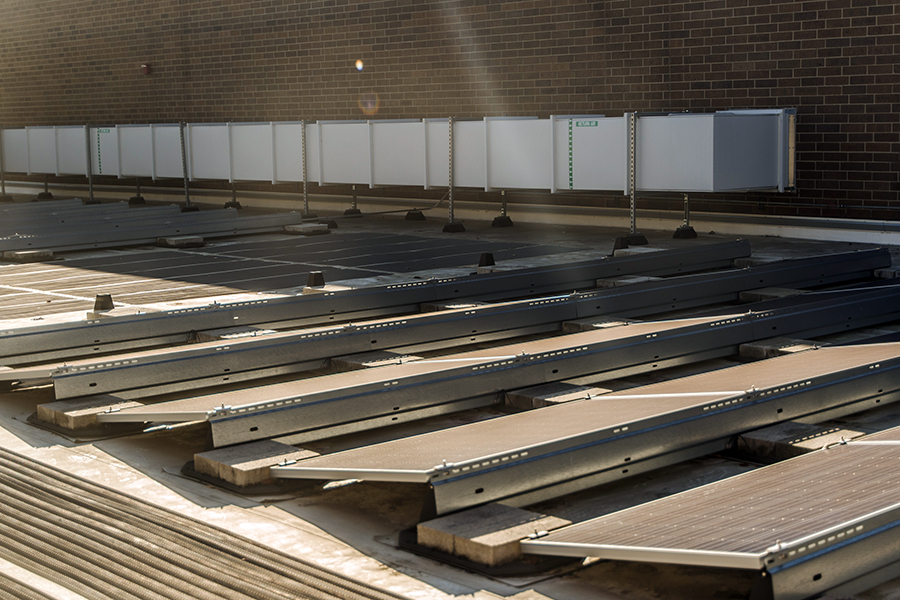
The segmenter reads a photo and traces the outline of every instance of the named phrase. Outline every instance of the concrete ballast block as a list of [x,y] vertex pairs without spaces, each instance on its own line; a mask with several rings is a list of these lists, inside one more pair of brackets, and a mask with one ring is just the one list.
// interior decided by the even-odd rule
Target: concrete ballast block
[[768,457],[777,460],[783,460],[821,449],[824,446],[863,436],[865,432],[830,424],[817,425],[789,421],[745,433],[738,437],[737,449],[758,456]]
[[24,250],[22,251],[4,251],[2,255],[3,259],[11,262],[26,263],[49,261],[54,259],[54,255],[52,251],[48,250]]
[[417,543],[488,566],[496,566],[521,557],[519,542],[530,535],[563,527],[572,524],[567,520],[500,504],[489,504],[421,523],[417,527]]
[[630,275],[629,275],[600,279],[596,280],[596,286],[599,288],[610,288],[646,282],[657,281],[661,280],[662,277]]
[[269,468],[285,461],[295,461],[318,456],[318,453],[270,440],[265,440],[201,453],[194,455],[194,469],[198,472],[241,487],[246,487],[272,481]]
[[157,246],[176,248],[190,248],[201,247],[205,245],[205,239],[201,236],[177,236],[173,237],[162,237],[157,239]]
[[794,289],[771,287],[753,290],[749,290],[740,292],[739,297],[741,302],[755,302],[778,299],[796,296],[805,293],[805,291]]
[[327,224],[306,224],[288,225],[284,226],[284,231],[290,234],[310,236],[311,235],[321,235],[330,234],[331,232]]
[[388,351],[379,350],[375,351],[333,358],[329,362],[329,371],[335,373],[372,368],[383,366],[396,365],[421,360],[420,356],[400,354]]
[[758,360],[800,352],[812,350],[818,347],[830,345],[829,344],[807,340],[784,337],[777,337],[739,345],[739,354],[743,359],[752,360]]
[[139,402],[129,401],[106,395],[100,395],[72,400],[67,400],[37,405],[36,415],[39,420],[73,432],[82,431],[100,426],[97,420],[97,414],[113,409],[118,410],[141,406]]
[[562,332],[565,334],[582,332],[608,328],[624,326],[638,321],[629,319],[610,317],[588,317],[588,318],[562,322]]
[[552,383],[510,391],[505,394],[505,403],[516,408],[526,409],[540,408],[577,400],[587,399],[607,393],[611,390],[587,386],[580,386],[564,382],[554,382]]

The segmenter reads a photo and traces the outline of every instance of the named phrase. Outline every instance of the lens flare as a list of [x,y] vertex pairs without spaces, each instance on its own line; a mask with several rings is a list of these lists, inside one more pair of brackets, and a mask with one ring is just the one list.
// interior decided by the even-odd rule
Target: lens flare
[[380,106],[380,99],[377,93],[362,93],[358,99],[358,105],[360,109],[365,115],[370,116],[377,114]]
[[358,71],[362,71],[364,67],[363,61],[361,59],[357,59],[355,63],[355,67]]

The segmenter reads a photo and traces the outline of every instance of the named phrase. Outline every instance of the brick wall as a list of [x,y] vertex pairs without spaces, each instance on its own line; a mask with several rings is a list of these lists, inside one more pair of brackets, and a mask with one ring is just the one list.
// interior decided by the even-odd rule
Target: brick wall
[[[900,9],[895,0],[829,0],[794,2],[757,0],[674,1],[654,0],[433,1],[383,0],[369,2],[260,0],[2,0],[0,26],[0,125],[9,126],[51,124],[364,118],[377,107],[377,118],[604,113],[611,116],[630,110],[692,110],[796,106],[799,112],[798,193],[792,196],[748,195],[733,197],[753,203],[730,205],[739,210],[894,218],[891,208],[900,207]],[[143,62],[151,65],[151,75],[140,73]],[[578,202],[617,202],[599,197]],[[358,58],[365,62],[362,72],[353,67]]]

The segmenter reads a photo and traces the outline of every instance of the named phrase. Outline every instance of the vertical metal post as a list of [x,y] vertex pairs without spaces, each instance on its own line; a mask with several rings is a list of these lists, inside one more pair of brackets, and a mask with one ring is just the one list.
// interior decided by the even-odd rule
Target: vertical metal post
[[179,128],[181,148],[185,203],[185,207],[181,208],[183,212],[194,211],[198,209],[192,205],[189,194],[189,186],[187,162],[187,150],[185,136],[185,124],[183,121],[179,123]]
[[495,217],[492,223],[492,227],[509,227],[514,225],[511,219],[507,214],[507,207],[506,190],[501,190],[501,216]]
[[684,211],[683,225],[681,227],[677,228],[673,235],[673,239],[693,239],[697,237],[695,230],[690,225],[690,218],[689,197],[689,193],[683,193]]
[[[86,165],[89,187],[89,193],[88,204],[94,204],[93,179],[92,159],[90,133],[91,129],[90,124],[86,124],[84,128],[86,147]],[[98,141],[99,139],[99,130],[98,132]]]
[[636,135],[637,117],[636,113],[630,113],[629,124],[629,177],[630,199],[630,226],[629,235],[633,235],[637,233],[636,228]]
[[454,211],[454,127],[454,119],[451,115],[448,119],[448,181],[449,189],[448,193],[449,213],[448,223],[452,224],[455,220]]
[[636,141],[638,114],[634,112],[629,114],[629,180],[630,202],[630,228],[629,233],[625,238],[625,242],[630,245],[646,245],[648,242],[645,236],[637,231],[636,224],[636,174],[637,168]]
[[306,120],[301,120],[301,153],[302,167],[303,189],[303,201],[304,205],[303,214],[304,217],[315,217],[315,215],[311,215],[309,209],[308,186],[307,161],[307,145],[306,124]]
[[448,222],[443,228],[443,232],[462,232],[466,230],[463,224],[455,221],[454,206],[454,118],[449,116],[448,121],[448,183],[449,187],[448,194],[448,199],[449,213]]
[[5,180],[5,162],[3,142],[4,134],[4,129],[0,127],[0,201],[10,201],[13,199],[6,195]]

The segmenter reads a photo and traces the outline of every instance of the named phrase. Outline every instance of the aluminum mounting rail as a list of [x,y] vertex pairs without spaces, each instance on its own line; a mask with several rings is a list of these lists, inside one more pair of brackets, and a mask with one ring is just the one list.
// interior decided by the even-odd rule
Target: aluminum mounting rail
[[68,199],[56,200],[48,201],[12,203],[4,203],[0,208],[0,213],[3,217],[15,215],[20,215],[32,213],[43,213],[48,211],[67,210],[85,206],[82,200],[77,198],[70,198]]
[[[70,362],[41,372],[40,378],[52,377],[56,399],[134,390],[118,396],[130,399],[285,374],[318,367],[329,358],[379,349],[416,346],[418,351],[557,330],[561,322],[604,314],[632,317],[712,303],[736,300],[742,291],[764,287],[788,285],[797,288],[828,285],[871,275],[872,270],[891,264],[887,249],[873,249],[791,260],[754,267],[678,277],[556,297],[518,301],[323,328],[284,332],[226,342],[219,341]],[[29,371],[0,371],[0,380],[27,381]]]
[[319,479],[355,479],[428,483],[436,515],[500,500],[506,504],[527,505],[724,449],[730,435],[828,410],[833,417],[837,408],[849,413],[900,399],[900,343],[868,346],[827,347],[608,394],[592,398],[319,457],[272,468],[271,475],[282,478]]
[[[180,207],[175,205],[129,208],[125,202],[123,207],[92,211],[77,211],[61,213],[51,212],[31,216],[21,219],[11,219],[1,216],[0,227],[5,232],[40,235],[58,234],[71,232],[73,227],[97,226],[108,227],[112,224],[119,227],[141,221],[150,221],[162,218],[171,220],[174,215],[182,213]],[[115,206],[108,204],[104,205],[87,205],[84,209]]]
[[522,551],[533,554],[695,565],[755,570],[759,573],[750,600],[798,600],[815,597],[829,590],[840,596],[859,592],[896,577],[900,561],[900,429],[895,428],[618,512],[564,528],[541,538],[521,541]]
[[731,266],[734,259],[751,255],[749,244],[744,239],[730,242],[621,257],[603,257],[593,260],[484,274],[442,278],[310,295],[210,305],[179,310],[5,330],[0,330],[0,363],[8,366],[51,361],[70,357],[122,351],[145,345],[186,341],[189,332],[291,320],[305,326],[405,312],[417,311],[421,303],[467,298],[492,299],[563,292],[594,287],[597,279],[625,275],[670,275]]
[[178,235],[202,235],[206,237],[228,236],[281,230],[284,225],[302,223],[302,215],[295,212],[245,216],[238,216],[236,209],[223,209],[214,211],[181,213],[159,218],[158,222],[134,224],[130,227],[112,227],[99,221],[88,227],[87,223],[76,231],[59,232],[55,229],[45,235],[40,234],[4,237],[0,238],[0,251],[16,251],[39,248],[63,251],[155,243],[159,237]]
[[740,344],[779,335],[818,335],[900,319],[900,288],[884,286],[876,289],[827,294],[827,298],[798,296],[791,306],[732,315],[635,324],[498,347],[398,365],[313,378],[162,403],[98,414],[98,422],[182,422],[206,420],[210,423],[213,444],[217,447],[291,434],[291,442],[334,436],[492,403],[501,391],[602,373],[611,378],[735,353]]

